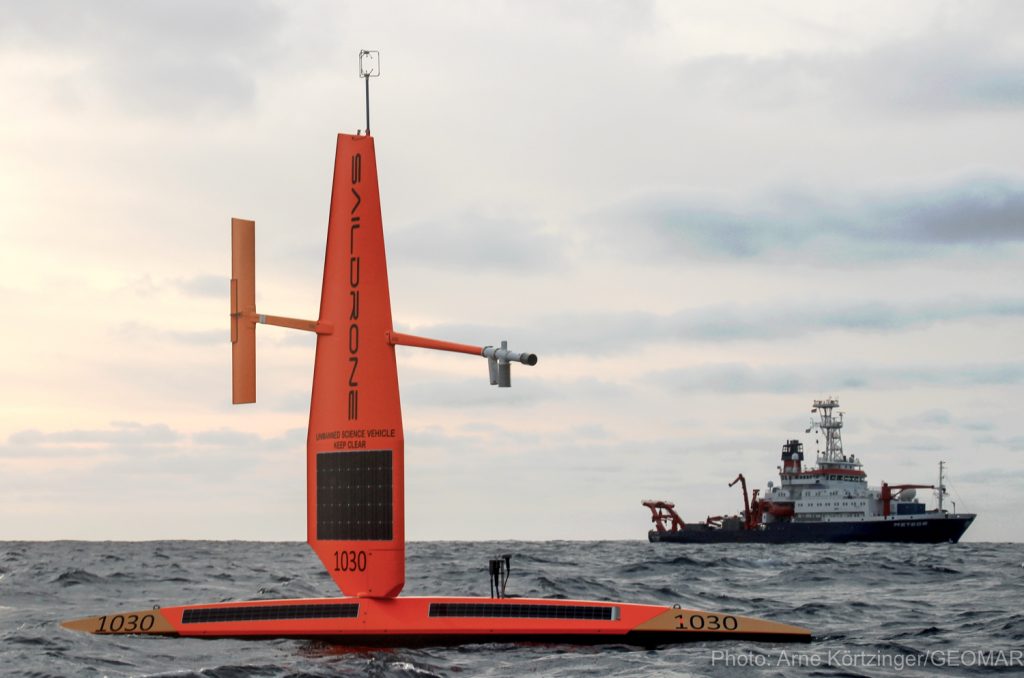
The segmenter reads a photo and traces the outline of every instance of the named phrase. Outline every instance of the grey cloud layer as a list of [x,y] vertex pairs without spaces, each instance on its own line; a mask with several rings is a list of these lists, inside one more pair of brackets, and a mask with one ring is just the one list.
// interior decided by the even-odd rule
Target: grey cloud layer
[[971,179],[950,186],[830,202],[796,191],[766,196],[755,206],[728,206],[675,193],[644,195],[591,216],[589,221],[599,227],[601,234],[593,243],[602,248],[626,249],[666,262],[685,256],[703,255],[724,258],[741,258],[815,252],[817,248],[829,247],[830,256],[839,261],[856,262],[867,260],[932,256],[935,247],[960,245],[983,246],[1024,242],[1024,184],[1006,179]]
[[1012,28],[1024,22],[1024,13],[1018,3],[989,4],[985,10],[980,2],[976,12],[952,20],[935,17],[930,31],[858,51],[798,52],[760,58],[745,56],[722,55],[688,61],[675,71],[678,84],[705,97],[723,98],[748,107],[787,107],[804,103],[829,104],[841,109],[899,109],[927,117],[970,109],[1006,108],[1024,106],[1024,74],[1019,67],[1019,49],[1015,49]]
[[467,213],[395,228],[388,237],[388,254],[397,266],[472,272],[487,270],[551,273],[573,268],[582,256],[629,252],[650,264],[673,265],[682,258],[702,258],[752,260],[828,253],[830,260],[848,263],[931,257],[945,248],[964,246],[980,248],[1024,242],[1024,183],[1010,178],[976,178],[945,185],[880,194],[844,195],[827,200],[797,189],[782,190],[756,198],[742,198],[731,204],[678,191],[643,192],[634,197],[577,218],[577,226],[548,229],[526,219],[497,218]]

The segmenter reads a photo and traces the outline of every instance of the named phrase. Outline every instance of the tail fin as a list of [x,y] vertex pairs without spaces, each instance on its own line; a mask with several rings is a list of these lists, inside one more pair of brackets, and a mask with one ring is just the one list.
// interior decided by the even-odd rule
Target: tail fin
[[311,405],[307,458],[307,539],[343,592],[349,595],[384,597],[397,595],[404,585],[404,442],[394,344],[389,341],[392,322],[373,137],[338,135],[319,322],[334,328],[332,333],[318,335]]
[[256,389],[255,328],[255,226],[254,221],[232,218],[232,273],[230,294],[231,300],[232,384],[232,403],[255,403]]

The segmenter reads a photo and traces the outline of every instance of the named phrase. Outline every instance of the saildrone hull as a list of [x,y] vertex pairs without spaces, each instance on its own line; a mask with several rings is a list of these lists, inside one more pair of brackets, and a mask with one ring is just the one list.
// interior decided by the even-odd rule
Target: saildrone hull
[[429,646],[505,642],[529,642],[583,644],[628,644],[649,646],[670,643],[713,640],[758,640],[774,642],[807,642],[812,638],[808,629],[749,617],[672,607],[587,601],[509,598],[402,597],[390,599],[350,598],[249,601],[170,607],[84,618],[62,623],[68,629],[102,635],[138,634],[214,638],[315,638],[352,646]]

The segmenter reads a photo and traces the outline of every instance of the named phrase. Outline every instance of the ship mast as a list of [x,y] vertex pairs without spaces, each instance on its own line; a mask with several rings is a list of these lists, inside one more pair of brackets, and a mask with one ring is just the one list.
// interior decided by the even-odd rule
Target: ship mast
[[812,421],[811,428],[820,430],[825,438],[825,452],[818,450],[818,462],[841,462],[845,461],[842,448],[841,431],[843,424],[843,412],[838,412],[834,416],[832,410],[840,406],[836,399],[830,397],[823,400],[814,400],[811,412],[819,414],[819,422]]
[[943,500],[945,492],[944,479],[944,468],[945,462],[940,460],[939,465],[938,501],[938,509],[941,514],[943,507]]

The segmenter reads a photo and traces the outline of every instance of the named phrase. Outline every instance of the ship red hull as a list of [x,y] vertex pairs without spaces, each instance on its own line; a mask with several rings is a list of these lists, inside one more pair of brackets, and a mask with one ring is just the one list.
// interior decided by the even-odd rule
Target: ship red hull
[[956,543],[975,519],[975,514],[957,514],[942,518],[930,518],[910,520],[891,520],[806,523],[792,522],[768,524],[762,528],[750,530],[703,529],[699,526],[682,530],[660,532],[653,530],[649,532],[649,542],[662,542],[705,544],[730,543],[769,543],[776,544],[799,543],[847,543],[851,542]]

